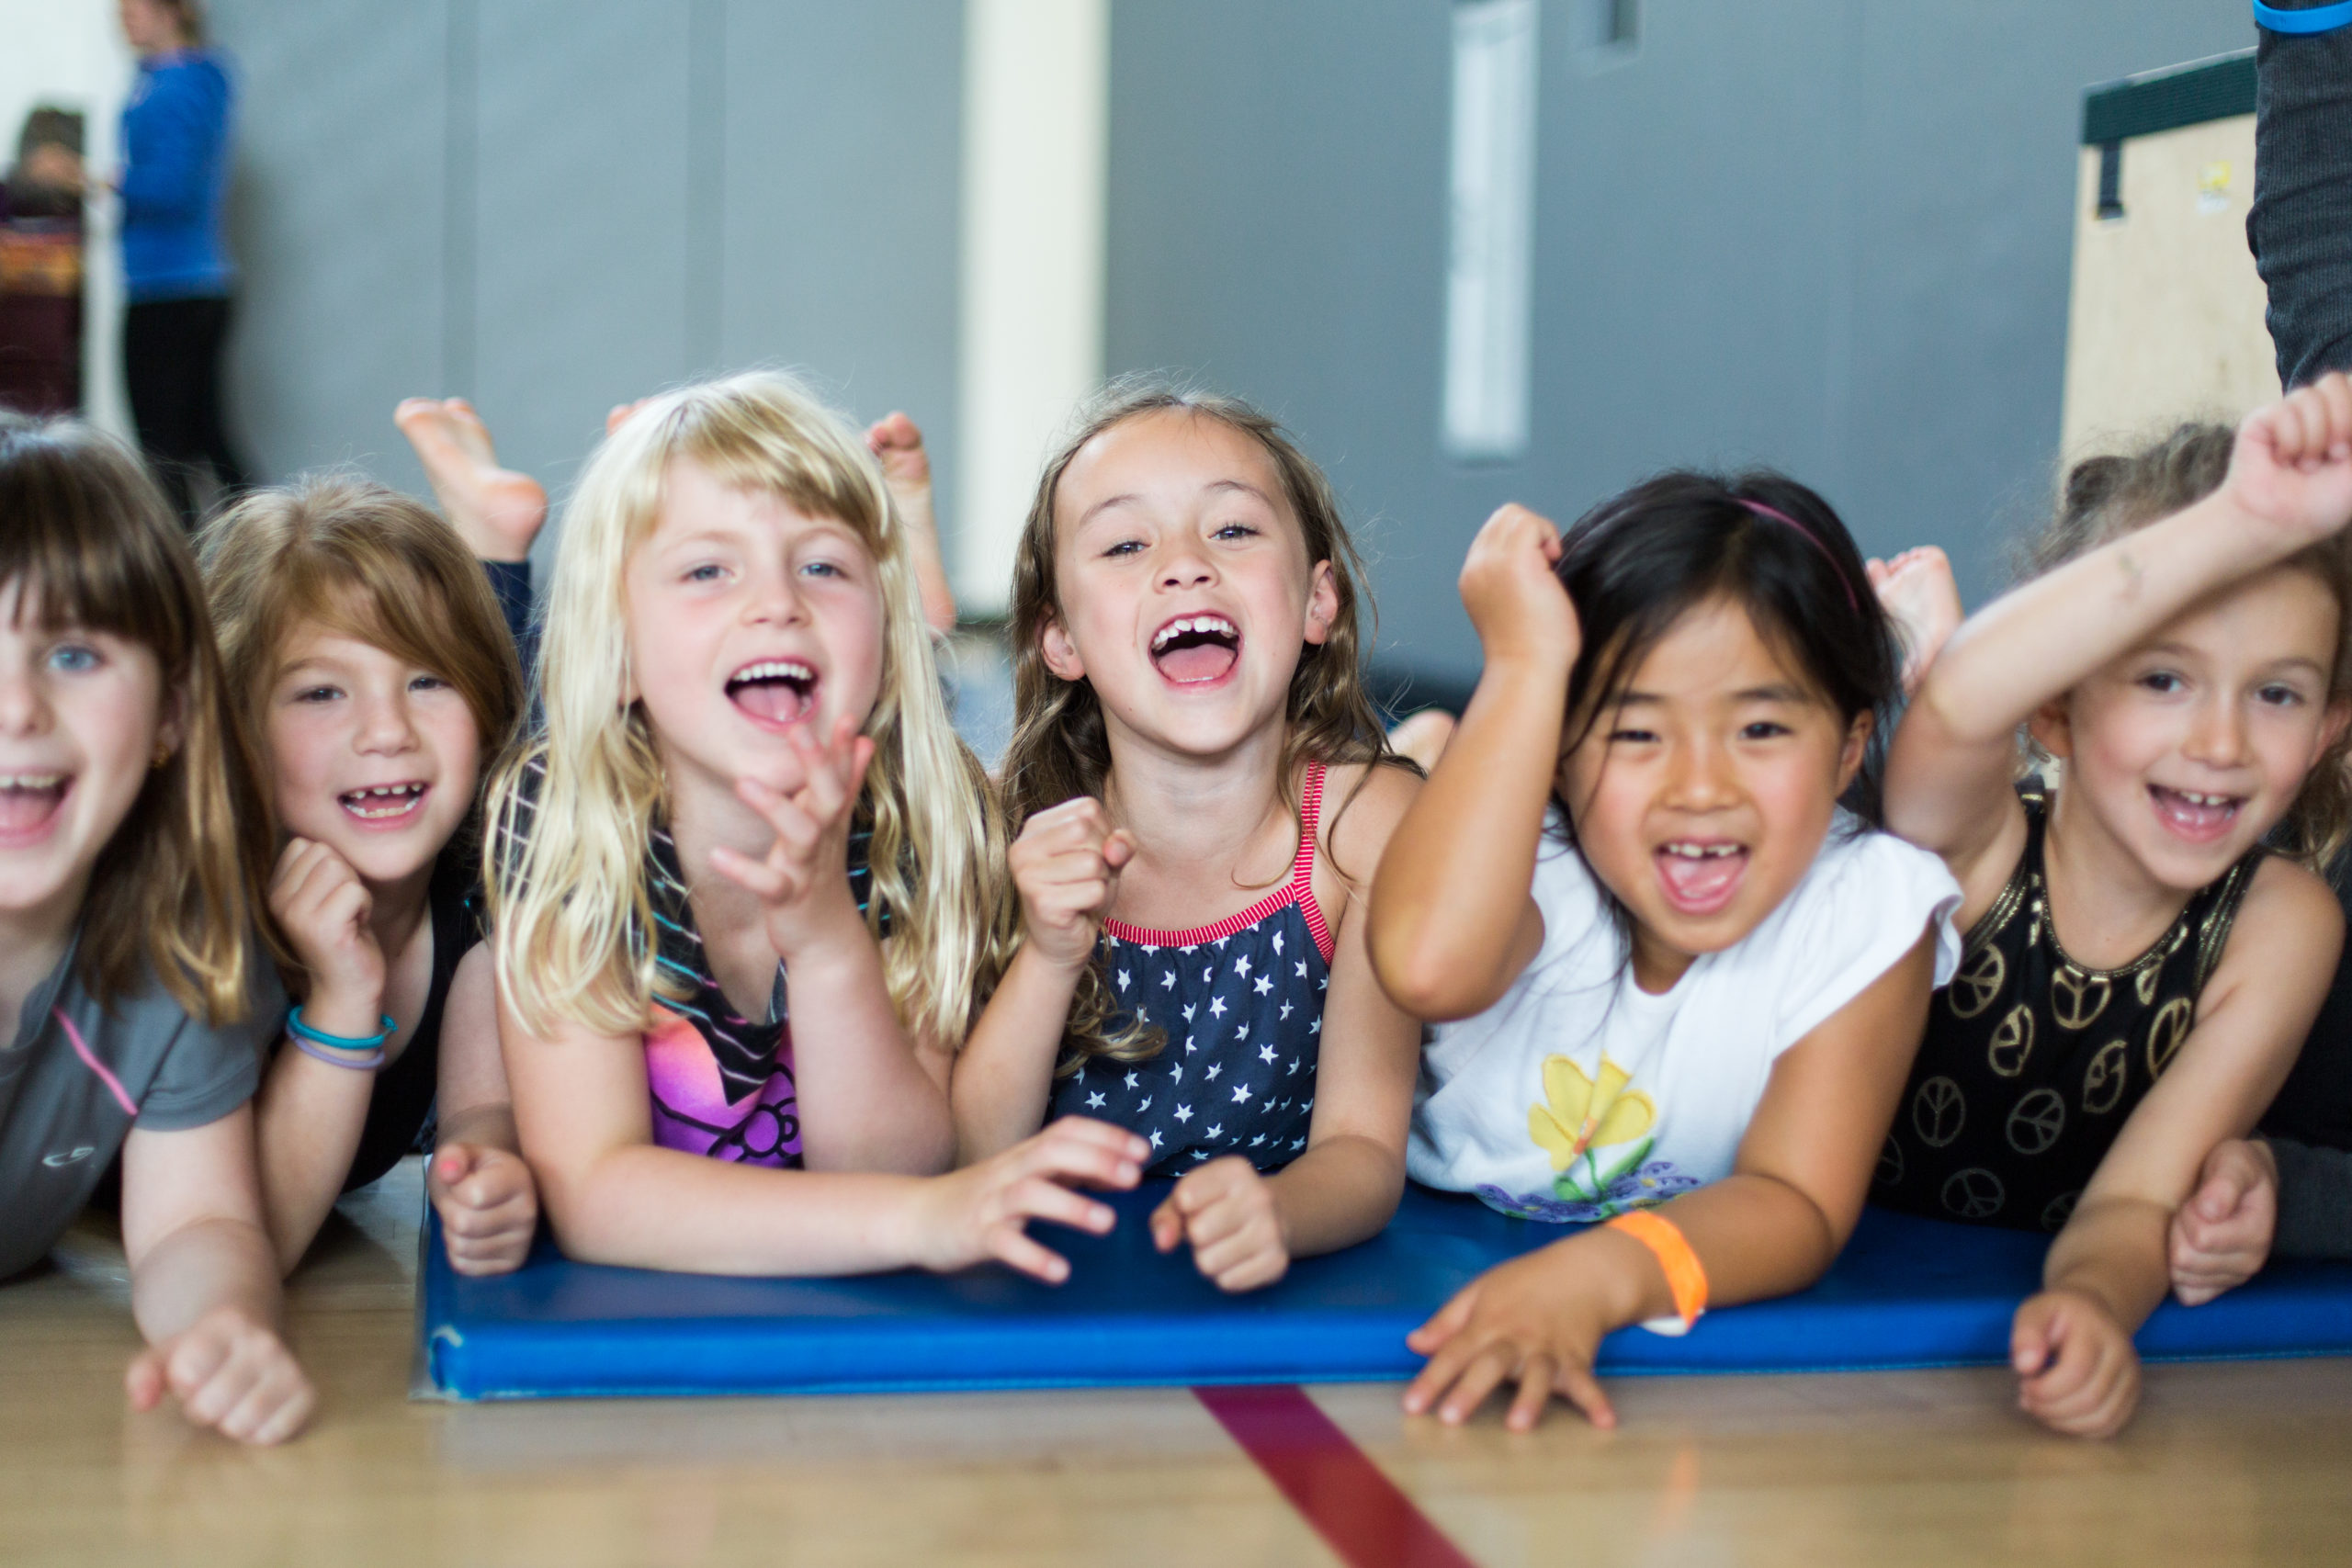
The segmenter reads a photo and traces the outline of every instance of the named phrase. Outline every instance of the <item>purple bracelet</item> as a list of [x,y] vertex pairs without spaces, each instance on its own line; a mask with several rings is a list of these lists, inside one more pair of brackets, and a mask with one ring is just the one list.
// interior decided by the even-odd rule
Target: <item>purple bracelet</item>
[[289,1032],[288,1037],[300,1051],[312,1058],[338,1067],[353,1070],[373,1070],[382,1067],[386,1059],[384,1051],[380,1046],[364,1055],[334,1052],[315,1045],[300,1036]]

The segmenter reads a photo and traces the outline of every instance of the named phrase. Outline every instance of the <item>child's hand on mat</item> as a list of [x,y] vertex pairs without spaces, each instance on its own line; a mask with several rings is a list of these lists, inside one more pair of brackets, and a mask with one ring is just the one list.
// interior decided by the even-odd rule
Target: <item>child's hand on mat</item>
[[2266,1142],[2231,1139],[2216,1146],[2205,1162],[2197,1190],[2176,1213],[2170,1229],[2168,1251],[2174,1293],[2184,1305],[2199,1305],[2241,1284],[2261,1269],[2268,1255],[2276,1226],[2278,1174],[2275,1157]]
[[307,1376],[277,1331],[239,1307],[222,1306],[206,1314],[181,1333],[153,1344],[130,1363],[125,1387],[133,1408],[143,1412],[154,1408],[167,1392],[179,1400],[184,1416],[193,1425],[215,1429],[238,1441],[259,1445],[280,1443],[300,1430],[314,1406],[316,1395]]
[[875,746],[848,717],[838,718],[830,739],[820,742],[808,724],[796,725],[786,735],[799,776],[779,787],[748,777],[737,781],[737,795],[766,820],[778,836],[767,854],[757,859],[721,846],[711,852],[712,869],[757,896],[765,906],[764,924],[771,942],[786,961],[817,942],[854,930],[862,939],[865,930],[847,880],[847,847],[855,806]]
[[277,861],[267,894],[270,909],[311,977],[311,987],[304,1021],[326,1032],[368,1037],[379,1032],[386,964],[369,920],[373,897],[352,866],[328,845],[298,838],[289,840]]
[[2249,415],[2241,426],[2224,487],[2238,507],[2294,535],[2315,539],[2339,531],[2352,517],[2352,380],[2339,370]]
[[1082,795],[1034,815],[1024,824],[1009,854],[1010,869],[1021,897],[1024,943],[1056,969],[1075,971],[1091,961],[1100,925],[1115,896],[1120,871],[1136,854],[1136,841],[1123,829],[1113,829],[1102,801]]
[[1407,1337],[1409,1348],[1430,1359],[1402,1396],[1407,1414],[1434,1413],[1449,1426],[1464,1423],[1497,1386],[1515,1380],[1518,1386],[1506,1416],[1506,1426],[1520,1432],[1533,1428],[1555,1393],[1577,1407],[1600,1428],[1615,1426],[1614,1411],[1591,1370],[1600,1340],[1638,1309],[1608,1299],[1623,1281],[1596,1258],[1592,1243],[1615,1234],[1597,1231],[1537,1250],[1490,1269],[1456,1293],[1436,1314]]
[[1149,1224],[1155,1247],[1164,1254],[1189,1241],[1198,1270],[1228,1293],[1252,1290],[1278,1281],[1286,1271],[1291,1254],[1272,1185],[1241,1156],[1227,1156],[1208,1162],[1180,1178],[1169,1198],[1151,1213]]
[[2140,1363],[2131,1337],[2106,1305],[2086,1292],[2054,1289],[2030,1297],[2019,1307],[2012,1325],[2012,1364],[2019,1378],[2019,1407],[2060,1434],[2088,1438],[2109,1438],[2121,1429],[2136,1407],[2140,1386]]
[[1067,1116],[1001,1154],[927,1182],[913,1215],[912,1260],[932,1271],[951,1271],[993,1258],[1047,1283],[1059,1284],[1069,1274],[1069,1261],[1027,1235],[1024,1226],[1032,1219],[1047,1220],[1097,1235],[1108,1233],[1116,1219],[1114,1210],[1072,1190],[1072,1183],[1111,1190],[1131,1189],[1139,1181],[1149,1145],[1133,1132],[1088,1119]]
[[427,1167],[428,1193],[440,1218],[450,1264],[460,1275],[481,1276],[502,1274],[517,1269],[526,1258],[536,1233],[538,1211],[535,1182],[529,1167],[518,1153],[487,1145],[448,1144],[436,1148]]
[[1576,612],[1553,569],[1563,550],[1559,531],[1550,521],[1522,506],[1509,503],[1494,513],[1473,541],[1458,581],[1459,592],[1482,644],[1488,665],[1521,661],[1540,669],[1564,672],[1575,661],[1581,641]]
[[1921,679],[1965,615],[1948,556],[1933,546],[1912,548],[1886,560],[1872,558],[1866,562],[1866,574],[1884,611],[1897,627],[1903,647],[1902,688],[1906,696],[1916,694]]

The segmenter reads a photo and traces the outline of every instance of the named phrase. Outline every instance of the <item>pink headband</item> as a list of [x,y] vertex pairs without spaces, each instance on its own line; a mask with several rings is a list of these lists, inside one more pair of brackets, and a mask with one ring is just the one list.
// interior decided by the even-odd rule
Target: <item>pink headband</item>
[[1738,503],[1756,515],[1781,523],[1795,531],[1825,557],[1837,576],[1852,609],[1859,615],[1859,603],[1852,586],[1841,566],[1824,542],[1813,530],[1789,514],[1758,502],[1743,497],[1737,497]]

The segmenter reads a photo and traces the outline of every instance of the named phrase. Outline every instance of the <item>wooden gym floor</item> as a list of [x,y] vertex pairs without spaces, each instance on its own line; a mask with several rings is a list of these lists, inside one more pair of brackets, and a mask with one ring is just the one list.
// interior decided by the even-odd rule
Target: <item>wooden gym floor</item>
[[[311,1429],[287,1448],[253,1453],[185,1427],[174,1414],[129,1415],[119,1380],[135,1344],[120,1255],[104,1226],[85,1221],[59,1249],[54,1269],[0,1291],[0,1560],[12,1564],[436,1564],[945,1563],[1295,1564],[1339,1561],[1250,1460],[1186,1391],[450,1405],[408,1400],[418,1180],[415,1163],[346,1205],[290,1290],[295,1339],[324,1393]],[[2016,1414],[2000,1371],[1617,1380],[1621,1429],[1604,1435],[1561,1413],[1527,1437],[1506,1435],[1493,1415],[1459,1432],[1397,1414],[1395,1385],[1317,1386],[1311,1397],[1469,1558],[1480,1563],[1732,1564],[2192,1563],[2340,1561],[2352,1552],[2352,1359],[2153,1368],[2141,1417],[2120,1442],[2091,1446],[2044,1436]]]

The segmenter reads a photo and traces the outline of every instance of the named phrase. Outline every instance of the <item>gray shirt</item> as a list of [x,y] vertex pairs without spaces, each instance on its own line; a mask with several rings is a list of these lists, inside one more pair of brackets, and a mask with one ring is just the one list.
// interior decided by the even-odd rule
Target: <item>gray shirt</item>
[[11,1044],[0,1053],[0,1280],[37,1262],[76,1216],[133,1127],[167,1132],[203,1126],[232,1113],[253,1096],[258,1082],[264,1043],[274,1035],[286,1009],[282,987],[266,960],[258,963],[245,1019],[216,1029],[190,1017],[150,973],[136,990],[103,1006],[84,987],[73,946],[27,998]]

